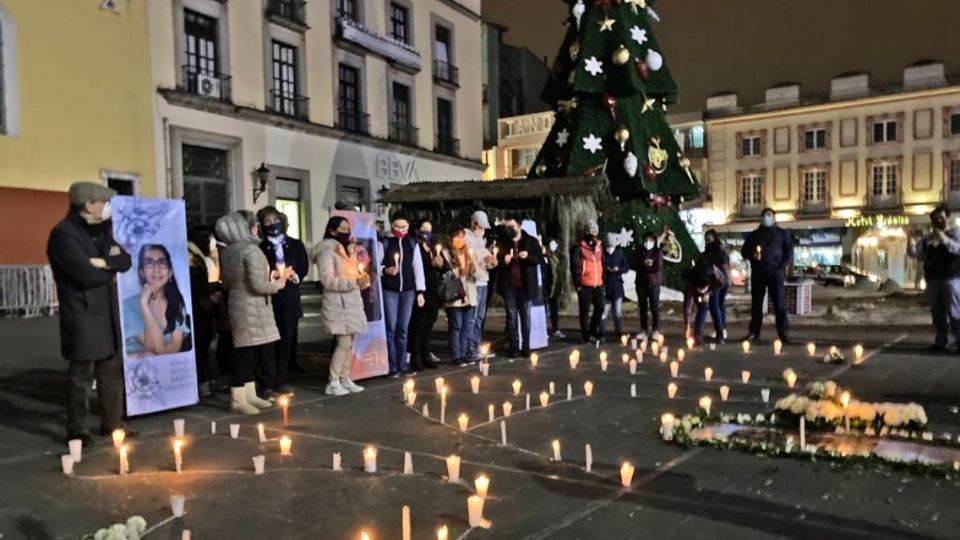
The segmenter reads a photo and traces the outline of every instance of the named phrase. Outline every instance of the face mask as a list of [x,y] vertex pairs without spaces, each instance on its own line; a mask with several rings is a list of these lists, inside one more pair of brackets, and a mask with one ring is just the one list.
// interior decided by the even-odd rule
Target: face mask
[[282,223],[274,223],[264,226],[264,230],[267,236],[279,236],[282,232]]
[[462,250],[465,246],[465,239],[461,237],[457,237],[457,238],[452,239],[451,243],[453,248],[457,250]]
[[771,227],[775,224],[775,220],[773,216],[769,215],[766,215],[762,217],[762,225],[765,227]]
[[429,244],[430,242],[431,244],[432,233],[430,232],[420,231],[419,234],[422,240]]
[[616,248],[612,246],[608,246],[607,245],[606,250],[607,253],[612,255],[614,253],[615,249]]
[[334,234],[334,238],[345,248],[349,245],[351,236],[350,232],[338,232]]
[[392,228],[392,232],[393,236],[399,239],[403,239],[407,234],[408,230],[401,230],[396,228]]
[[549,244],[549,250],[552,252],[556,252],[557,248],[558,250],[558,245],[555,241],[551,241]]
[[595,235],[591,233],[586,233],[584,237],[588,242],[592,242],[595,238]]
[[106,201],[103,207],[101,217],[102,221],[109,221],[112,217],[112,207],[110,201]]
[[653,249],[655,244],[653,240],[645,240],[644,245],[645,249],[649,250]]
[[516,229],[512,227],[508,227],[506,230],[508,237],[512,239],[516,237],[517,233]]

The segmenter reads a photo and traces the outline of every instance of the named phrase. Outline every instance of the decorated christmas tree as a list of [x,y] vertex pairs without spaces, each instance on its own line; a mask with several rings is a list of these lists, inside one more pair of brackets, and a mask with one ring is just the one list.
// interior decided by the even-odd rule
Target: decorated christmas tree
[[666,285],[680,288],[680,272],[697,254],[697,248],[680,219],[677,204],[699,196],[699,185],[665,118],[667,105],[676,101],[677,90],[650,24],[659,19],[652,7],[653,0],[564,0],[570,7],[566,36],[552,67],[551,76],[543,92],[543,99],[555,107],[557,120],[531,169],[530,177],[577,177],[606,174],[613,194],[621,201],[617,214],[602,216],[603,231],[623,232],[622,239],[628,251],[640,244],[645,230],[658,234],[665,225],[671,231],[664,245],[666,264],[664,269]]

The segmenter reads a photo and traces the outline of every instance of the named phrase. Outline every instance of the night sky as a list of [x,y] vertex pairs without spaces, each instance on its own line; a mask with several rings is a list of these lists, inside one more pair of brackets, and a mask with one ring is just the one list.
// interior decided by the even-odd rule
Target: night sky
[[[957,27],[960,16],[960,0],[658,0],[655,9],[663,20],[653,25],[665,57],[680,88],[680,101],[671,112],[703,110],[707,96],[723,90],[739,91],[742,104],[762,101],[765,88],[779,82],[800,82],[804,97],[828,93],[830,78],[843,72],[862,71],[871,73],[871,86],[878,89],[900,84],[903,67],[919,59],[940,59],[945,62],[947,74],[960,73],[960,38]],[[566,29],[562,24],[570,8],[561,0],[482,0],[483,19],[512,28],[504,37],[509,44],[528,47],[539,56],[553,60]]]

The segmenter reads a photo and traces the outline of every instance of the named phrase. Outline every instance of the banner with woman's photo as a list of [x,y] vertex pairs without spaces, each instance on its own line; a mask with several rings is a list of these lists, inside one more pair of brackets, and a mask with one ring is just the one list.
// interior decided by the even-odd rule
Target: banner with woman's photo
[[350,373],[351,380],[361,380],[388,374],[389,368],[386,344],[386,328],[383,313],[382,292],[380,280],[378,276],[381,248],[378,241],[375,214],[335,210],[330,215],[345,217],[349,222],[357,251],[359,264],[363,266],[362,272],[372,273],[372,286],[361,292],[368,324],[366,332],[356,337],[353,343]]
[[198,389],[193,337],[185,210],[183,200],[153,199],[118,196],[110,200],[114,211],[113,225],[115,240],[132,255],[133,265],[130,270],[118,276],[118,295],[120,303],[121,332],[126,392],[127,413],[132,416],[190,405],[198,403]]

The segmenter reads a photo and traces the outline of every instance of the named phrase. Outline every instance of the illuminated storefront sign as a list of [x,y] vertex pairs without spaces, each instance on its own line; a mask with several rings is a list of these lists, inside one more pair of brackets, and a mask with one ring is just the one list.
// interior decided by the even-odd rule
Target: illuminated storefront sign
[[845,220],[845,226],[848,228],[867,228],[874,227],[880,229],[890,227],[901,227],[909,225],[909,217],[905,215],[876,214],[874,215],[851,217]]

